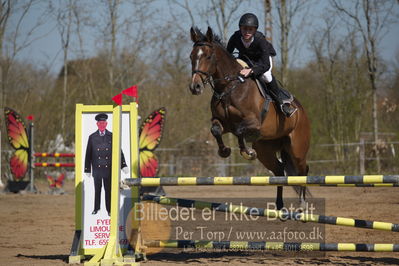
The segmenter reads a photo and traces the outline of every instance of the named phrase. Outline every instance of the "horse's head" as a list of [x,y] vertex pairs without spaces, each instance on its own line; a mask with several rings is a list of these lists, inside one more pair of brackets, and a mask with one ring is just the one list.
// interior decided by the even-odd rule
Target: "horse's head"
[[190,32],[191,34],[191,39],[193,42],[193,49],[190,55],[191,62],[192,66],[192,79],[189,87],[192,94],[197,95],[202,93],[205,85],[209,82],[211,77],[216,71],[216,62],[214,46],[213,41],[214,36],[212,30],[209,26],[206,35],[204,35],[196,28],[191,28]]

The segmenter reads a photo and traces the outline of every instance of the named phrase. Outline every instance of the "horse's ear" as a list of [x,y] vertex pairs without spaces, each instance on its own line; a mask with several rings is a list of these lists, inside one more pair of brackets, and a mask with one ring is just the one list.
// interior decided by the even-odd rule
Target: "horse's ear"
[[206,35],[208,42],[211,42],[209,43],[213,42],[213,33],[212,29],[208,26],[207,32]]
[[199,39],[199,37],[196,31],[195,31],[193,27],[191,27],[190,31],[191,39],[194,43],[198,41]]

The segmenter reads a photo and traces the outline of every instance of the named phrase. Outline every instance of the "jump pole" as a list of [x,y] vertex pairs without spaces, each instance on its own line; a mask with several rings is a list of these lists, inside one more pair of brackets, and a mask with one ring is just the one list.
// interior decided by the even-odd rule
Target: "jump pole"
[[395,183],[377,183],[373,184],[323,184],[325,185],[321,184],[320,186],[325,187],[364,187],[399,187],[399,184]]
[[360,176],[264,176],[242,177],[171,177],[147,178],[125,179],[122,183],[128,186],[141,186],[145,187],[158,186],[189,186],[212,185],[241,185],[264,186],[274,185],[283,186],[301,186],[324,185],[342,185],[373,184],[391,184],[391,186],[397,186],[399,183],[399,175],[364,175]]
[[225,212],[238,213],[255,216],[259,216],[273,218],[279,218],[285,220],[290,220],[306,222],[310,222],[324,224],[362,228],[388,231],[399,232],[399,224],[388,223],[386,222],[371,221],[348,218],[331,216],[327,216],[307,213],[295,212],[287,212],[276,210],[252,207],[248,207],[240,205],[217,203],[184,199],[172,198],[161,196],[145,195],[143,200],[156,202],[156,203],[164,205],[172,205],[182,207],[201,209],[209,208],[209,209],[221,212]]
[[216,250],[260,250],[283,251],[288,251],[292,252],[299,251],[333,251],[340,252],[338,251],[353,252],[399,252],[399,244],[370,244],[348,243],[309,243],[287,242],[258,242],[236,241],[207,241],[185,240],[168,240],[164,241],[161,240],[157,241],[150,241],[143,243],[148,247],[175,248],[213,249]]
[[73,153],[34,153],[34,157],[75,157],[75,154]]
[[75,163],[34,163],[34,166],[37,167],[75,167]]
[[[35,168],[36,167],[75,167],[75,163],[61,163],[55,162],[57,163],[45,162],[37,162],[33,164]],[[65,157],[72,158],[76,157],[74,153],[34,153],[33,156],[36,157],[45,157],[60,158],[60,157],[64,158]]]

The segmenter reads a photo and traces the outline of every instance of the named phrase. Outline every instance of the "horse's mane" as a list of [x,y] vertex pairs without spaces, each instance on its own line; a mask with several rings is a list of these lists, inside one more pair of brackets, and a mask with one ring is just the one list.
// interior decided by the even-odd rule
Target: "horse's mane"
[[[220,46],[225,52],[227,54],[232,58],[235,59],[235,57],[228,52],[225,44],[220,36],[216,34],[213,34],[213,43],[214,43]],[[207,42],[207,36],[201,32],[201,30],[197,27],[192,28],[194,29],[195,33],[199,36],[199,41],[197,42]],[[213,33],[213,30],[212,31]]]

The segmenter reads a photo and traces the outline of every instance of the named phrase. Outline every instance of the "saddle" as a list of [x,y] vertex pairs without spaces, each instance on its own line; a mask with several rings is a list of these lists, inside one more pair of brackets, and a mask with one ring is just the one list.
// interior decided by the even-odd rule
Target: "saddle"
[[[272,102],[276,102],[276,104],[280,105],[284,103],[288,103],[292,104],[294,98],[292,94],[283,88],[282,89],[281,83],[278,87],[278,91],[276,92],[269,89],[264,81],[256,78],[254,79],[257,85],[257,87],[260,93],[265,100],[262,110],[261,115],[262,122],[268,111],[269,105]],[[249,68],[249,66],[246,62],[242,60],[237,58],[237,62],[244,68]]]
[[[262,96],[266,99],[267,97],[271,98],[271,96],[267,94],[265,89],[264,91],[262,88],[263,87],[259,80],[257,79],[255,79],[255,81],[257,85],[259,91]],[[236,61],[244,68],[249,68],[249,66],[246,62],[241,59],[237,58]]]

